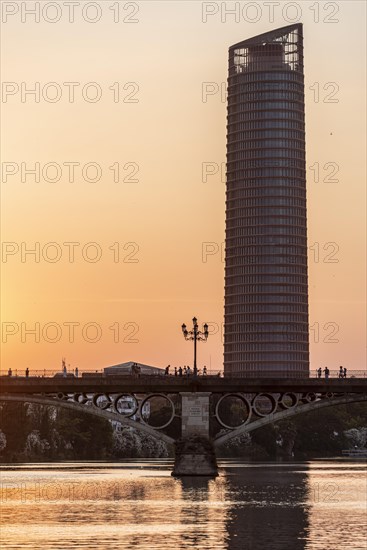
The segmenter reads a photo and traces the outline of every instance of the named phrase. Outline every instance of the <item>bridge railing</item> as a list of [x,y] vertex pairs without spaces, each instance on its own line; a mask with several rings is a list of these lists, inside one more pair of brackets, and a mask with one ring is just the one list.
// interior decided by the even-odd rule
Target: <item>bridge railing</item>
[[[264,377],[269,378],[286,378],[293,379],[297,378],[301,379],[305,378],[304,374],[299,374],[291,371],[281,370],[273,371],[268,370],[262,376],[257,372],[246,372],[226,374],[224,378],[240,378],[245,379],[247,378],[256,379]],[[64,377],[64,373],[59,370],[45,369],[29,369],[29,377],[60,378]],[[91,371],[83,370],[79,369],[78,374],[78,378],[102,377],[116,376],[116,373],[110,375],[104,373],[103,369]],[[347,370],[346,378],[367,378],[367,370]],[[198,376],[202,377],[209,376],[218,376],[219,371],[222,377],[224,372],[217,369],[208,369],[206,376],[200,370]],[[12,370],[11,376],[16,377],[26,377],[25,368]],[[159,374],[146,374],[142,373],[140,377],[152,377],[167,378],[163,371]],[[340,371],[336,369],[330,369],[329,378],[334,379],[339,378]],[[309,379],[319,378],[317,369],[309,372]],[[67,371],[67,378],[75,377],[75,369],[71,369]],[[8,370],[0,369],[0,376],[9,376]],[[128,372],[121,374],[124,376],[133,376]],[[173,377],[175,372],[170,372],[169,378]],[[325,374],[323,371],[321,378],[325,380]]]
[[[330,378],[336,378],[343,379],[344,377],[349,378],[367,378],[367,370],[348,370],[347,368],[346,375],[347,376],[342,376],[340,370],[330,370],[329,377]],[[322,373],[320,377],[316,369],[316,371],[312,374],[314,375],[310,374],[310,377],[317,378],[325,378],[325,374],[322,370]]]
[[[266,370],[262,375],[257,372],[239,372],[225,375],[226,377],[241,378],[256,378],[256,379],[264,377],[271,378],[305,379],[307,377],[303,372],[299,373],[289,370]],[[367,370],[352,370],[347,369],[346,378],[367,378]],[[318,378],[325,379],[326,377],[323,369],[320,377],[317,369],[309,372],[307,376],[311,379]],[[328,378],[337,379],[341,378],[339,369],[329,369]]]

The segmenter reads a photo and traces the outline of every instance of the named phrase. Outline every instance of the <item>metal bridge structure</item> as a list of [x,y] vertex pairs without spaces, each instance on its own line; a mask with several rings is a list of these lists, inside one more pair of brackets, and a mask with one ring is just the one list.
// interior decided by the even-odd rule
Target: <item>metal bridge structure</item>
[[[209,438],[212,433],[214,447],[218,447],[237,437],[268,424],[311,411],[346,403],[367,402],[367,378],[364,371],[359,371],[357,376],[324,379],[314,378],[297,379],[287,378],[223,378],[215,376],[196,376],[184,377],[153,375],[139,376],[122,376],[84,375],[80,378],[70,377],[26,377],[0,376],[0,402],[23,402],[65,408],[116,421],[172,445],[176,439],[164,432],[174,420],[179,418],[179,438],[195,434]],[[161,424],[151,424],[148,405],[158,397],[169,413]],[[237,421],[230,420],[234,404],[237,411]]]

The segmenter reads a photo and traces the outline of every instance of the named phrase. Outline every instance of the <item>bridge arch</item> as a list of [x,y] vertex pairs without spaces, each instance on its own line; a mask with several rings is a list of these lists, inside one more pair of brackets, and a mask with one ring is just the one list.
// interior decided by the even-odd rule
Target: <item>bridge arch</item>
[[291,408],[278,412],[269,415],[239,427],[218,437],[214,441],[214,445],[216,448],[226,443],[234,438],[257,429],[263,426],[292,417],[296,415],[330,406],[334,406],[342,404],[361,402],[367,402],[367,394],[354,394],[335,397],[328,399],[327,398]]
[[94,406],[87,406],[72,402],[56,399],[48,398],[40,396],[14,395],[0,395],[0,402],[12,402],[33,403],[56,407],[61,407],[69,410],[78,411],[109,420],[118,421],[121,425],[134,428],[136,430],[153,437],[168,444],[174,444],[174,439],[146,424],[141,423],[108,411],[100,409]]

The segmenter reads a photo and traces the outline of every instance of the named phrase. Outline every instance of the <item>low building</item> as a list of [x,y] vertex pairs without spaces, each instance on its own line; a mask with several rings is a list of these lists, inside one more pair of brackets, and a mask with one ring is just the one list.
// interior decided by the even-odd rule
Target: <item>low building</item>
[[137,365],[140,369],[140,374],[145,375],[164,375],[164,369],[131,361],[130,361],[104,368],[104,374],[109,375],[129,375],[133,373],[132,369],[133,365]]

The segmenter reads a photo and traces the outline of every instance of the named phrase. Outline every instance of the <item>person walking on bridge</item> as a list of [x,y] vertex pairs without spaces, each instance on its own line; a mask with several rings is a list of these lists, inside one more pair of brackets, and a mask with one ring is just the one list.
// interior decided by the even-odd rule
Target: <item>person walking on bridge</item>
[[344,373],[343,368],[341,365],[339,368],[339,378],[343,378],[344,377]]
[[344,378],[348,377],[347,376],[347,368],[344,367],[343,370]]
[[25,375],[28,379],[29,375],[29,368],[27,367],[25,373]]
[[317,370],[317,374],[318,378],[321,378],[322,374],[322,369],[320,366]]
[[325,376],[326,381],[329,377],[330,372],[327,366],[326,366],[324,370]]

